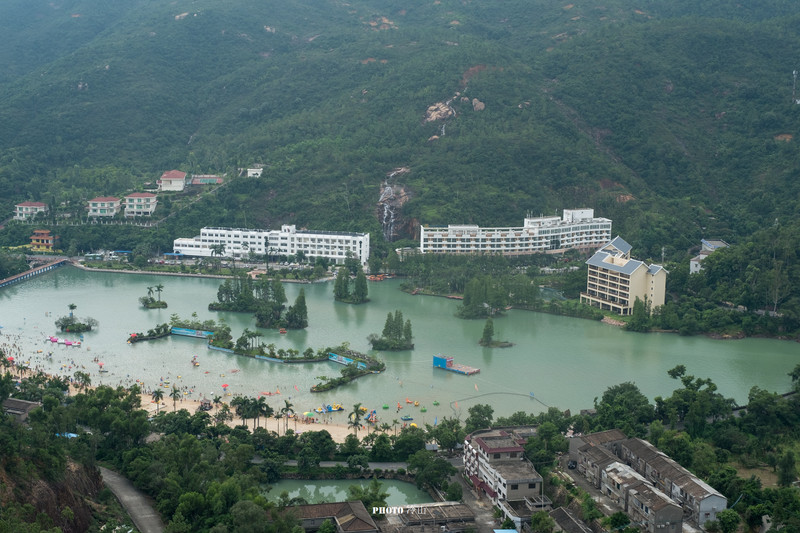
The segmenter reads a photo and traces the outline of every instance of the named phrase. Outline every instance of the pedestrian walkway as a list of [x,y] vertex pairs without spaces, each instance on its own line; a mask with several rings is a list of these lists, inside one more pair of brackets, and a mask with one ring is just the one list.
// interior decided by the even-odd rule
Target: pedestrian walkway
[[160,516],[153,506],[151,500],[145,495],[133,486],[130,480],[115,472],[103,467],[99,467],[104,482],[117,498],[128,513],[137,529],[142,533],[163,533],[164,526]]

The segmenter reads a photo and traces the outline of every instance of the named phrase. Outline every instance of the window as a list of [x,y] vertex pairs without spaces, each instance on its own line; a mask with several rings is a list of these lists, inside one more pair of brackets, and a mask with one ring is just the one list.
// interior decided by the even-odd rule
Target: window
[[518,484],[512,484],[511,486],[511,490],[518,490]]

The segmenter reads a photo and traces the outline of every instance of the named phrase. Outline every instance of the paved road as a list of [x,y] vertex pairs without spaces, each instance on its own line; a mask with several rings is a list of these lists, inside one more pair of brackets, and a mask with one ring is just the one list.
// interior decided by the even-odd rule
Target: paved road
[[142,493],[126,478],[117,473],[103,467],[99,467],[104,482],[115,495],[132,519],[137,529],[142,533],[163,533],[164,527],[160,516],[153,506],[151,500]]

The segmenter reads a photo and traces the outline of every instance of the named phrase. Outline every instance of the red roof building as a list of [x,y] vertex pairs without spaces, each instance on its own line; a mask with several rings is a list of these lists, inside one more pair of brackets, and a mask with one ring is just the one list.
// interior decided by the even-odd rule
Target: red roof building
[[157,182],[160,191],[183,191],[186,184],[186,173],[178,170],[171,170],[163,173],[161,177]]
[[13,218],[16,220],[25,220],[33,218],[39,213],[47,212],[48,208],[45,203],[39,202],[26,201],[15,205],[15,214]]
[[89,217],[113,217],[120,211],[121,200],[117,197],[108,197],[97,197],[89,201],[88,205]]

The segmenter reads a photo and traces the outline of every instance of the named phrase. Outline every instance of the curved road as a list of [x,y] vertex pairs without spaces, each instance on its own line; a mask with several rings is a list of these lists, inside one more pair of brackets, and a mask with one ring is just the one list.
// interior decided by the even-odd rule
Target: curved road
[[133,486],[129,480],[121,475],[104,467],[98,467],[101,473],[104,482],[115,495],[132,519],[137,529],[142,533],[163,533],[164,527],[160,515],[154,508],[150,499]]

